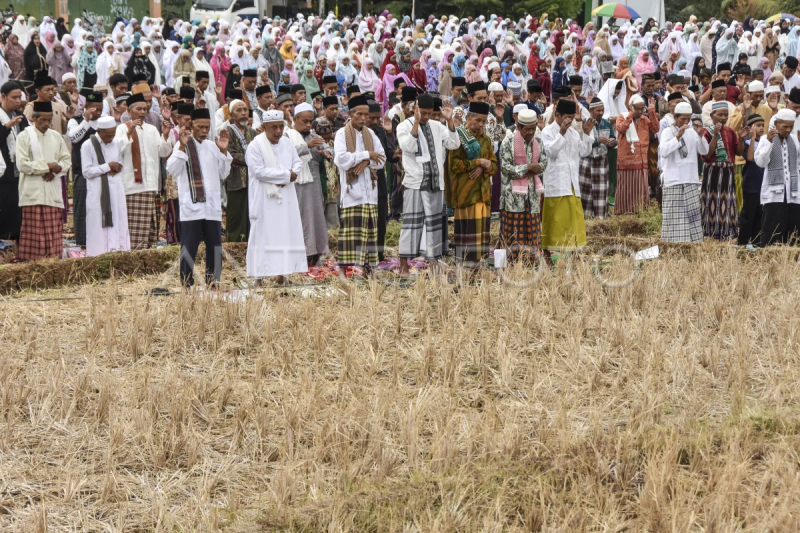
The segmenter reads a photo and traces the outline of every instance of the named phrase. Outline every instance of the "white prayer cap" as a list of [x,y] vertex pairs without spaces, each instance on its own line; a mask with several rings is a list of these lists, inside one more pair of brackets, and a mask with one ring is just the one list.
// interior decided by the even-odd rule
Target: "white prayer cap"
[[774,93],[779,93],[780,91],[780,87],[778,86],[768,86],[765,91],[765,95],[768,95]]
[[523,111],[528,109],[527,105],[520,103],[522,104],[517,104],[513,107],[512,114],[517,114],[522,112]]
[[752,93],[753,92],[757,92],[764,91],[764,87],[763,82],[759,81],[751,81],[748,86],[748,91]]
[[112,116],[104,116],[97,120],[97,130],[116,128],[117,124],[115,120]]
[[775,116],[775,120],[785,121],[789,121],[794,122],[796,117],[796,113],[788,108],[784,108],[779,111]]
[[246,107],[246,105],[243,101],[238,99],[235,99],[228,103],[228,108],[232,113],[237,106],[242,105]]
[[500,91],[504,91],[503,85],[497,82],[493,82],[491,83],[490,83],[487,89],[489,92]]
[[276,110],[272,110],[267,112],[263,116],[262,123],[279,122],[284,122],[284,112]]
[[644,101],[640,94],[635,94],[630,100],[630,106],[633,106],[639,104],[644,104]]
[[488,67],[488,70],[491,71],[496,68],[500,68],[500,63],[496,61],[492,62],[491,62]]
[[519,112],[517,119],[519,125],[528,125],[535,124],[537,120],[537,115],[535,111],[528,109],[526,105],[522,104],[524,109]]
[[682,114],[692,114],[692,108],[690,104],[686,102],[680,102],[675,108],[674,113],[675,115]]
[[309,104],[304,102],[296,106],[294,110],[294,116],[297,116],[299,113],[311,111],[313,114],[314,110],[313,106]]
[[62,83],[66,82],[68,80],[72,79],[76,79],[76,75],[75,74],[71,72],[66,72],[62,77]]

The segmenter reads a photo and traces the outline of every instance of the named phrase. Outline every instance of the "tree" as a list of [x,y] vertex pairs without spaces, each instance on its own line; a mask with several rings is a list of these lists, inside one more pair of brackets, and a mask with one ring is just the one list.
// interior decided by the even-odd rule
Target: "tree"
[[582,0],[527,0],[514,5],[514,9],[517,14],[525,12],[537,17],[544,13],[548,14],[549,20],[553,21],[557,17],[574,19],[583,13],[585,2]]
[[780,7],[775,1],[769,0],[734,0],[725,0],[722,4],[723,10],[730,20],[734,20],[743,21],[752,16],[756,19],[765,19],[779,11]]

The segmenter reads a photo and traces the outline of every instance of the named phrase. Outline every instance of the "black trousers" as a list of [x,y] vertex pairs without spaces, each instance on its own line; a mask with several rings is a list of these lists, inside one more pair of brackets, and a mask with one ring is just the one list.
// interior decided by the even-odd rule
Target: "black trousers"
[[203,220],[180,221],[180,238],[181,246],[180,269],[181,283],[186,286],[194,285],[193,269],[200,242],[204,242],[206,249],[206,284],[221,280],[222,246],[222,233],[221,221]]
[[739,231],[738,244],[742,246],[749,244],[760,244],[763,211],[761,206],[760,193],[743,193],[743,204],[739,216]]
[[771,244],[789,243],[794,239],[800,238],[800,205],[783,202],[779,203],[774,202],[762,205],[763,212],[761,242],[761,246],[765,247]]
[[388,196],[384,195],[383,196],[379,195],[378,198],[377,211],[378,209],[377,218],[377,228],[378,234],[377,238],[378,256],[380,262],[384,260],[385,243],[388,209]]
[[87,192],[87,184],[85,178],[80,174],[73,174],[73,220],[76,244],[79,246],[86,246],[86,216]]

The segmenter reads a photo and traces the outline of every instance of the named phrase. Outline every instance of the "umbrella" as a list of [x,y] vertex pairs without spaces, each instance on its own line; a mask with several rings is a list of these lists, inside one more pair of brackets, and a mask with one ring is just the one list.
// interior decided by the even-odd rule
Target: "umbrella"
[[597,16],[630,19],[632,20],[641,17],[636,11],[629,7],[618,3],[610,3],[608,4],[604,4],[592,10],[592,15]]
[[771,23],[775,21],[781,19],[779,20],[787,19],[791,21],[794,21],[797,17],[789,13],[780,13],[772,16],[765,20],[766,23]]

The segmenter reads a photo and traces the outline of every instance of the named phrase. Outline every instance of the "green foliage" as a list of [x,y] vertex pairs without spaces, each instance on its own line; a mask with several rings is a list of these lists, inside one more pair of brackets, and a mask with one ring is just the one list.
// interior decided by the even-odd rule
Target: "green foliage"
[[539,16],[543,13],[548,13],[551,22],[555,17],[568,18],[575,18],[583,13],[585,2],[582,0],[528,0],[515,5],[515,10],[518,14],[523,12],[527,12],[535,16]]
[[800,0],[777,0],[776,3],[780,9],[775,10],[774,14],[779,12],[783,13],[784,12],[794,14],[800,16],[798,13],[800,13]]

